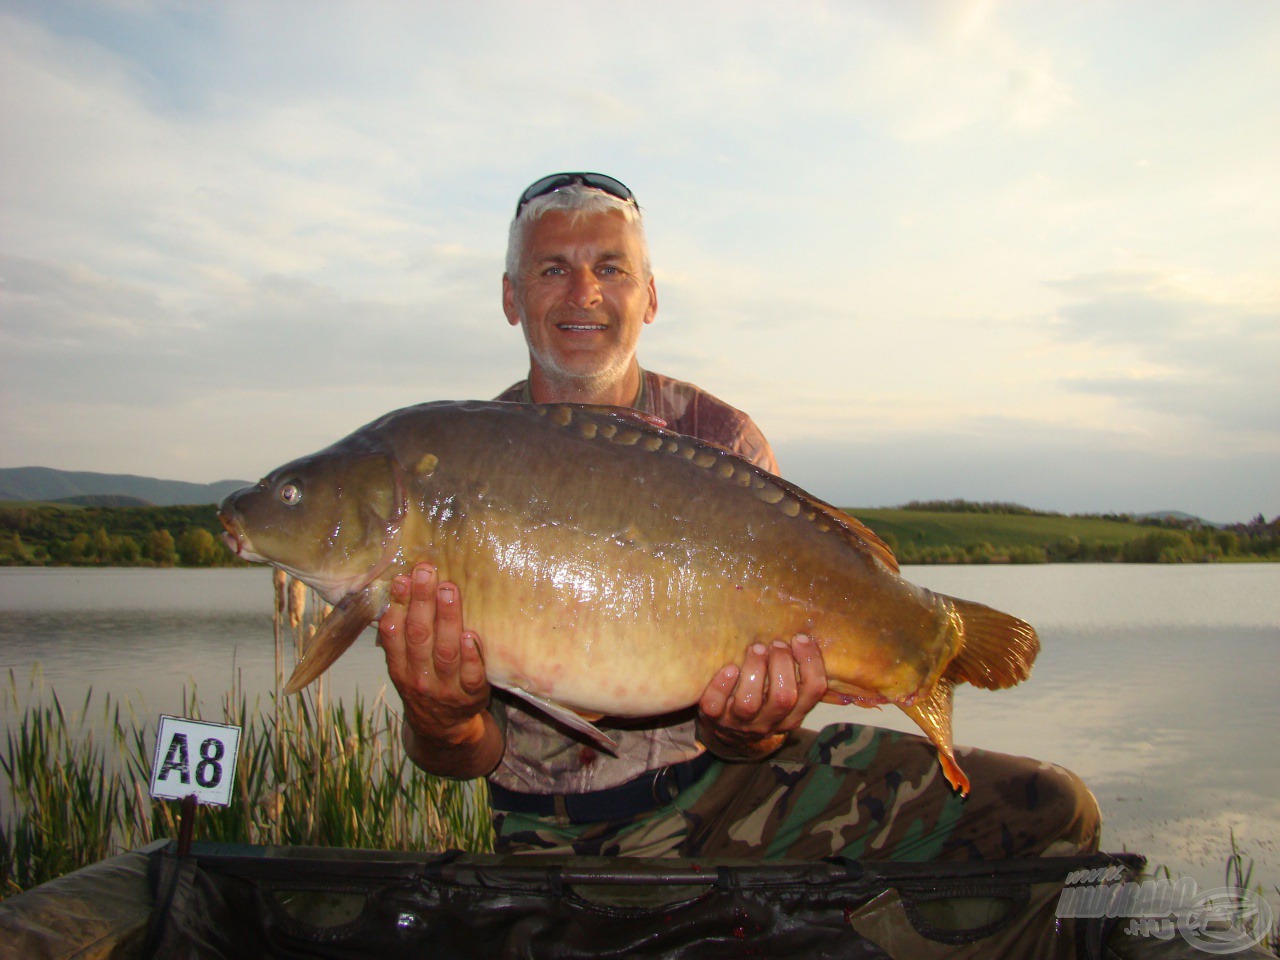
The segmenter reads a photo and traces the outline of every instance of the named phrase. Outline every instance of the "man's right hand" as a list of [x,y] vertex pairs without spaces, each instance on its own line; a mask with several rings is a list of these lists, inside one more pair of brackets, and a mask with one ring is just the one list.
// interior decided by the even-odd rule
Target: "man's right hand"
[[464,629],[460,592],[454,583],[437,583],[436,570],[429,564],[418,564],[410,576],[396,576],[391,585],[391,604],[378,623],[379,644],[384,650],[389,676],[404,704],[403,740],[411,760],[428,772],[444,776],[464,778],[488,774],[502,757],[503,739],[492,716],[486,709],[490,693],[477,634]]

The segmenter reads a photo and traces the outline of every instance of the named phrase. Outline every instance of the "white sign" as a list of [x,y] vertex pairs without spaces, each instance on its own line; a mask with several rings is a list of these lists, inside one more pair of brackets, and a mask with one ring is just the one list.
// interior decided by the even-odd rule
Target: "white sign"
[[194,794],[200,804],[228,806],[234,779],[240,733],[239,727],[161,715],[152,769],[150,791],[154,799],[181,799]]

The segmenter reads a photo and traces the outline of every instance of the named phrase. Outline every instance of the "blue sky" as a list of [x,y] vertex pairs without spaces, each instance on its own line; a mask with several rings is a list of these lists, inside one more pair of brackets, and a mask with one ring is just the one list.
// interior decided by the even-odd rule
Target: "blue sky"
[[1178,509],[1225,521],[1280,514],[1280,171],[1280,5],[1260,2],[995,2],[297,3],[0,3],[0,466],[39,465],[200,481],[254,477],[395,407],[425,400],[494,395],[525,372],[523,340],[503,319],[499,296],[506,228],[520,189],[542,174],[565,169],[603,169],[633,186],[646,212],[661,307],[640,348],[644,365],[697,383],[751,413],[773,442],[786,477],[838,505],[880,506],[927,498],[1003,499],[1063,512]]

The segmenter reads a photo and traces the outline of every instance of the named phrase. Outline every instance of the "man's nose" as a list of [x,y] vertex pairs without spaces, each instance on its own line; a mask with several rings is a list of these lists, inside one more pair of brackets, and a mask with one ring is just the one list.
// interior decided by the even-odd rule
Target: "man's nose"
[[599,304],[602,299],[600,284],[593,270],[583,268],[572,271],[569,293],[569,298],[572,303],[580,308],[590,308]]

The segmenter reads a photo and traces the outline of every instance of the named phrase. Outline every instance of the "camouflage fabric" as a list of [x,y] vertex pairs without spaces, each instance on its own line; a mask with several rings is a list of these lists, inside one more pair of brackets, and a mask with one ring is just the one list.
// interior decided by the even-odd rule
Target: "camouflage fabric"
[[495,811],[496,853],[788,859],[815,859],[835,855],[866,860],[928,861],[946,859],[976,860],[1034,856],[1064,856],[1096,852],[1101,819],[1094,797],[1075,775],[1049,763],[970,748],[957,748],[957,758],[973,782],[969,797],[955,795],[943,776],[933,746],[922,737],[856,724],[835,724],[819,732],[801,731],[766,762],[737,764],[715,761],[707,773],[673,802],[631,819],[575,825],[564,819]]

